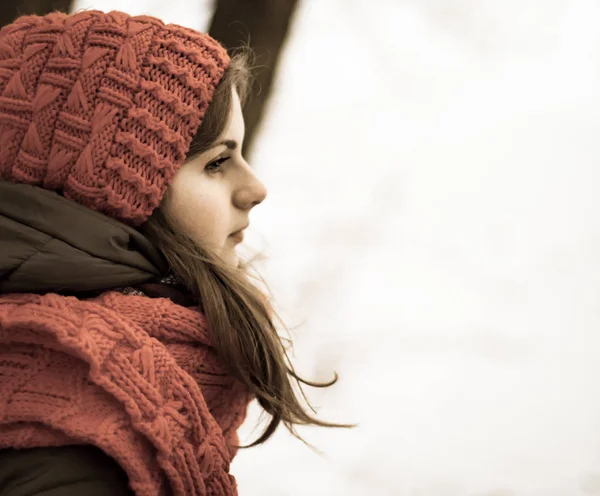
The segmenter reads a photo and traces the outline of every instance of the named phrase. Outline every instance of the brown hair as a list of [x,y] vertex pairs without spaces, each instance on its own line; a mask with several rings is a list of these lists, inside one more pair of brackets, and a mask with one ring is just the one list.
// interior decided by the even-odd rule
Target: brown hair
[[[275,314],[265,294],[253,283],[247,265],[232,267],[182,233],[159,207],[146,224],[145,231],[163,252],[176,276],[196,297],[209,325],[212,340],[219,354],[239,381],[244,384],[271,418],[262,435],[248,447],[263,443],[273,434],[281,422],[300,440],[294,425],[311,425],[331,427],[352,427],[345,424],[335,424],[319,420],[309,413],[294,390],[293,381],[309,407],[314,412],[302,389],[302,384],[318,387],[327,387],[337,382],[337,373],[330,382],[318,383],[307,381],[296,374],[274,323]],[[243,104],[247,96],[250,81],[249,58],[248,52],[241,52],[231,57],[231,62],[215,92],[202,124],[191,144],[188,158],[208,150],[225,129],[229,119],[232,101],[231,88],[236,88]]]

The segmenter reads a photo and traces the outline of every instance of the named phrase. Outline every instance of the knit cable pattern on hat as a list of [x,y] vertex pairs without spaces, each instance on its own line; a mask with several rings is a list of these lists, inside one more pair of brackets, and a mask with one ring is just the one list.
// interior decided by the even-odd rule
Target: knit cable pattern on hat
[[8,295],[0,297],[0,447],[19,448],[76,444],[94,444],[114,458],[127,472],[131,488],[140,496],[174,495],[179,496],[232,496],[237,494],[235,479],[228,472],[238,441],[236,431],[244,419],[251,395],[225,370],[210,342],[206,322],[196,309],[181,307],[166,299],[124,295],[112,292],[88,301],[56,295]]
[[83,205],[135,226],[144,222],[159,204],[172,178],[184,161],[190,142],[199,127],[229,60],[225,49],[209,36],[147,16],[132,17],[123,13],[89,11],[70,15],[55,13],[43,17],[24,16],[0,30],[0,179],[34,185],[54,190]]

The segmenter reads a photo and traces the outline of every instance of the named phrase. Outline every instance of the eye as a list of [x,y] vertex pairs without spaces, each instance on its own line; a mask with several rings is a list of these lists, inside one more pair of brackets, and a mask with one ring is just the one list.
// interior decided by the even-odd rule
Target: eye
[[229,159],[231,157],[222,157],[208,163],[205,167],[205,170],[210,173],[213,174],[220,172],[221,165]]

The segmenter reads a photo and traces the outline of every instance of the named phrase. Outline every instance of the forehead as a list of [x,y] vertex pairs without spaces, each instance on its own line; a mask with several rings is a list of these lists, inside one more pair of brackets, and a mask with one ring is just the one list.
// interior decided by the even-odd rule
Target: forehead
[[232,100],[228,122],[220,138],[223,139],[234,139],[240,142],[243,137],[245,129],[244,119],[239,96],[235,88],[232,88]]

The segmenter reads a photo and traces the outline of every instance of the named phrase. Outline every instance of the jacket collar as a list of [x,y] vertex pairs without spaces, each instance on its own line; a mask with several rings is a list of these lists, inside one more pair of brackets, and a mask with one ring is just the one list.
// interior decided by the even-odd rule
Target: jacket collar
[[167,273],[167,264],[160,252],[141,232],[120,222],[82,206],[53,192],[38,187],[0,181],[0,294],[21,292],[74,294],[101,291],[159,280]]

